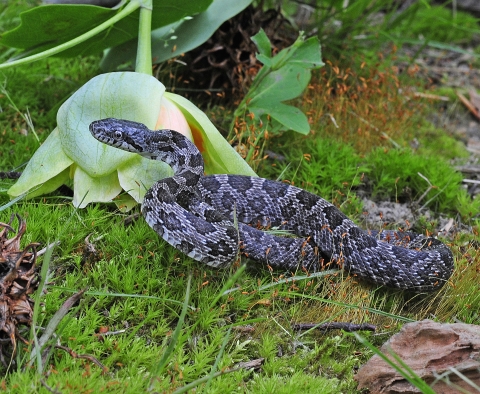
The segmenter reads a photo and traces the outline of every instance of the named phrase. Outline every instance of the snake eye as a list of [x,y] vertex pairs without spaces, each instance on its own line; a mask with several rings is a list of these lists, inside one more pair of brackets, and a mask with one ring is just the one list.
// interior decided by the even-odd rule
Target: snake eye
[[122,139],[123,135],[123,133],[122,132],[117,130],[117,131],[114,132],[114,135],[116,139]]

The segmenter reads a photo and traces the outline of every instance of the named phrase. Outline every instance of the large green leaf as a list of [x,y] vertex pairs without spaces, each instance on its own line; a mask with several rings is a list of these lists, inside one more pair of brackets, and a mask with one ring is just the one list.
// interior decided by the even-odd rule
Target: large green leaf
[[92,79],[84,85],[69,99],[60,108],[57,115],[57,120],[63,151],[91,177],[103,177],[113,172],[122,164],[135,157],[135,154],[120,150],[99,142],[90,135],[89,124],[95,120],[110,117],[125,119],[141,122],[151,129],[155,127],[160,111],[162,96],[165,90],[164,86],[155,78],[145,74],[130,72],[121,72],[117,73],[102,74]]
[[95,178],[91,177],[84,171],[79,166],[75,166],[73,177],[74,179],[74,195],[73,202],[74,206],[82,208],[91,202],[108,202],[113,199],[121,192],[122,188],[119,182],[117,172],[112,172],[109,174],[102,177]]
[[[160,63],[189,51],[197,47],[209,39],[222,23],[239,13],[249,5],[252,0],[214,0],[207,10],[194,16],[190,19],[183,19],[175,23],[156,29],[152,31],[152,55],[154,63]],[[113,70],[121,64],[135,64],[135,60],[137,51],[137,40],[133,39],[116,47],[109,49],[101,63],[101,68],[105,70]],[[175,39],[171,38],[174,35]]]
[[[119,11],[90,5],[77,5],[60,4],[39,6],[20,14],[21,24],[16,28],[3,34],[0,42],[5,45],[24,49],[30,54],[41,52],[68,41],[85,33],[115,15]],[[67,57],[71,56],[97,54],[107,48],[115,46],[138,36],[139,11],[136,11],[117,23],[111,28],[80,44],[57,55]],[[212,0],[153,0],[152,28],[155,29],[204,11],[208,8]]]

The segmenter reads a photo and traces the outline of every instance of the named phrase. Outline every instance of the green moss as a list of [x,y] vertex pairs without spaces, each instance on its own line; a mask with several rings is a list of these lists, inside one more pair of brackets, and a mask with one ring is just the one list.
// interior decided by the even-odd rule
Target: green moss
[[458,212],[466,219],[471,218],[473,213],[479,205],[478,199],[472,201],[465,191],[461,186],[463,178],[462,174],[456,171],[441,157],[419,155],[407,149],[393,149],[387,150],[379,148],[371,152],[365,159],[370,170],[368,174],[369,183],[375,196],[382,199],[393,199],[400,202],[405,201],[415,203],[419,206],[426,206],[436,211],[453,214]]
[[427,7],[419,7],[415,15],[415,18],[406,20],[398,27],[410,37],[438,41],[448,43],[458,43],[468,41],[472,39],[474,33],[479,33],[477,19],[469,13],[460,11],[454,12],[449,8],[442,6],[431,6]]

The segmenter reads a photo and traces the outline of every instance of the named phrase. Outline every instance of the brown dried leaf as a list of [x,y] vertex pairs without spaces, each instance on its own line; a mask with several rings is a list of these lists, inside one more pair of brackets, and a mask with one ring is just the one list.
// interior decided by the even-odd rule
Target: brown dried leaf
[[[36,266],[36,248],[38,244],[34,243],[27,245],[24,250],[20,250],[20,241],[26,230],[26,222],[18,215],[13,214],[10,219],[9,223],[0,223],[0,344],[0,360],[4,361],[16,352],[16,340],[27,341],[19,334],[18,325],[30,326],[33,314],[33,301],[29,296],[38,288],[38,274]],[[15,235],[9,239],[9,233],[16,232],[12,226],[16,217],[18,224],[18,229]],[[8,339],[13,347],[11,352],[3,340]],[[11,355],[4,354],[5,351]]]

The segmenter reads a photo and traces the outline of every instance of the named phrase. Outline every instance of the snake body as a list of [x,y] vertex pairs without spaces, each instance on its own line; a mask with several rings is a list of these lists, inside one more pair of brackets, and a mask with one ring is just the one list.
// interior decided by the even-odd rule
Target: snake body
[[[295,272],[299,267],[313,273],[332,263],[361,278],[381,285],[417,291],[432,291],[441,287],[451,275],[454,265],[453,254],[447,246],[435,238],[408,232],[392,231],[368,232],[361,229],[332,204],[316,195],[288,184],[256,177],[233,175],[204,175],[203,157],[194,144],[181,134],[172,130],[151,131],[144,124],[110,118],[92,122],[90,132],[98,140],[108,145],[152,159],[164,161],[172,167],[174,176],[157,181],[146,193],[142,206],[142,212],[148,224],[165,240],[180,251],[198,261],[213,267],[221,267],[233,263],[240,254],[274,268]],[[272,227],[288,231],[297,237],[280,237],[261,229]]]

